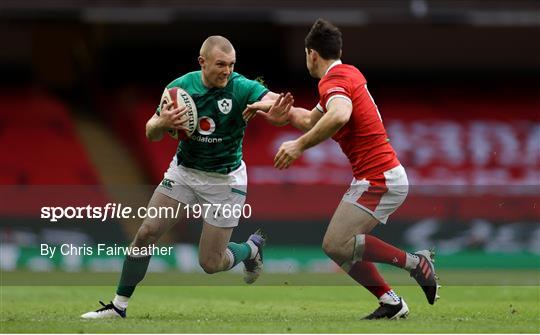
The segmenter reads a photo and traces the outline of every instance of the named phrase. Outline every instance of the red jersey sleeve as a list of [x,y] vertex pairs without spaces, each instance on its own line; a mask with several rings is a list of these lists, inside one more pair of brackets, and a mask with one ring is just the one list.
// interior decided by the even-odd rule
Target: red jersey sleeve
[[317,107],[321,112],[326,113],[329,102],[334,99],[339,97],[347,100],[352,103],[352,94],[350,84],[348,80],[343,76],[339,74],[328,74],[320,81],[318,86],[320,99]]

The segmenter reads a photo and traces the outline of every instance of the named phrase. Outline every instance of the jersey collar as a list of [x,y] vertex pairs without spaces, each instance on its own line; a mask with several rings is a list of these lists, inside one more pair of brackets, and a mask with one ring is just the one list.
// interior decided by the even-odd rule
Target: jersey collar
[[334,61],[329,67],[326,71],[324,75],[326,75],[331,69],[337,65],[342,64],[342,62],[339,58],[338,60]]

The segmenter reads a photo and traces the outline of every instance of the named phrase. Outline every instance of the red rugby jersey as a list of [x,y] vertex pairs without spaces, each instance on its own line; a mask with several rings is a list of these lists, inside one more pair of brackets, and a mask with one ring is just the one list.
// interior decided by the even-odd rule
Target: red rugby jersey
[[338,143],[352,165],[353,174],[356,179],[361,179],[379,174],[400,164],[395,152],[390,144],[377,107],[367,88],[367,81],[359,70],[354,66],[338,63],[330,68],[320,81],[318,85],[320,101],[317,108],[326,114],[328,102],[339,96],[351,101],[353,108],[350,119],[332,138]]

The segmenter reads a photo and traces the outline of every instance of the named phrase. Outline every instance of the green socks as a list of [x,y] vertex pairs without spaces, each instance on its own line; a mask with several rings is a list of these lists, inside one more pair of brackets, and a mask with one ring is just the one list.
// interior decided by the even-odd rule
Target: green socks
[[[126,256],[123,265],[121,277],[117,289],[116,294],[125,297],[131,297],[137,285],[145,276],[151,256],[137,257]],[[226,250],[226,254],[230,261],[230,268],[251,257],[252,249],[248,243],[239,243],[229,242]]]
[[116,293],[121,296],[127,297],[131,297],[134,291],[136,286],[144,277],[146,273],[151,256],[140,257],[136,257],[126,256],[124,262],[121,276]]
[[234,267],[241,262],[251,257],[251,247],[246,243],[239,243],[229,242],[226,251],[226,253],[230,260],[230,268]]

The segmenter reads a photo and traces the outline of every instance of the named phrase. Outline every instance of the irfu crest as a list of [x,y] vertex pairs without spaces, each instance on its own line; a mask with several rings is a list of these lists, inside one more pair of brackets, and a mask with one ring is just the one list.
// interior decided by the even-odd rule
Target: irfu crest
[[218,100],[217,103],[219,110],[224,114],[228,114],[232,109],[232,99],[220,99],[222,100]]

